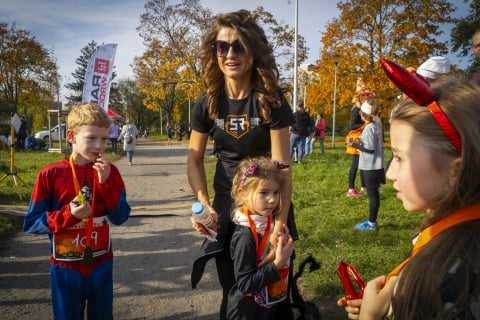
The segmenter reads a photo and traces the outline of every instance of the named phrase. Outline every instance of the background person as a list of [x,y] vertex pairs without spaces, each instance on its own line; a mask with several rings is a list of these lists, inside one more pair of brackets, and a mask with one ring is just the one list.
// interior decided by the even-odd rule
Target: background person
[[315,141],[318,140],[321,148],[322,155],[326,154],[325,153],[324,143],[325,133],[325,128],[326,124],[325,123],[325,119],[323,118],[323,114],[320,112],[317,116],[316,122],[314,127],[314,131],[312,135],[311,148],[311,152],[313,152],[313,149]]
[[310,116],[305,110],[304,106],[303,101],[298,101],[296,107],[296,111],[294,115],[295,119],[294,125],[292,126],[290,138],[290,157],[293,157],[294,152],[294,148],[297,147],[297,163],[301,163],[304,155],[306,138],[309,136],[308,129],[311,121]]
[[173,135],[173,130],[174,130],[171,123],[167,123],[166,127],[167,139],[167,146],[171,147],[171,143]]
[[21,120],[21,124],[19,129],[16,135],[17,141],[16,139],[16,144],[18,149],[21,150],[25,149],[25,141],[27,137],[29,134],[28,128],[27,126],[26,115],[22,115],[20,119]]
[[[133,156],[134,151],[137,143],[138,134],[138,130],[136,126],[130,122],[132,121],[128,118],[127,117],[125,124],[122,128],[120,134],[120,136],[121,140],[122,138],[124,151],[126,152],[128,161],[128,166],[132,166]],[[131,137],[131,141],[129,142],[130,139],[127,137]]]
[[383,137],[382,130],[374,120],[378,113],[378,106],[374,99],[369,99],[362,104],[360,114],[366,125],[362,132],[361,141],[360,145],[356,143],[350,138],[349,144],[360,150],[359,165],[359,169],[363,171],[364,175],[364,180],[369,200],[369,215],[368,219],[356,225],[354,229],[362,231],[375,231],[378,229],[377,218],[380,205],[380,201],[379,188],[381,183],[384,183],[385,176],[384,169],[384,160]]
[[116,155],[117,153],[117,147],[118,139],[120,132],[120,127],[118,124],[117,120],[113,120],[111,126],[110,124],[109,133],[109,138],[111,142],[111,148],[112,154]]
[[311,144],[313,131],[313,127],[315,126],[315,122],[312,117],[308,108],[304,109],[309,116],[310,120],[307,130],[308,134],[305,140],[304,156],[306,155],[310,155],[312,152],[312,148]]
[[[471,47],[474,54],[478,62],[480,63],[480,29],[478,29],[472,36],[472,42]],[[476,84],[480,84],[480,70],[479,70],[474,73],[472,79]]]
[[[241,10],[236,12],[217,15],[213,29],[208,32],[202,45],[201,68],[207,92],[196,101],[191,120],[192,132],[190,138],[188,161],[188,171],[189,181],[198,200],[212,212],[217,215],[219,230],[216,243],[205,239],[199,254],[194,263],[192,273],[192,285],[194,289],[202,275],[204,266],[211,257],[215,257],[218,276],[223,290],[223,296],[220,313],[220,319],[226,319],[226,305],[228,293],[235,282],[232,260],[228,249],[233,229],[230,214],[233,208],[231,195],[232,181],[240,161],[249,157],[270,155],[273,160],[281,160],[289,163],[289,128],[293,122],[292,112],[278,85],[279,74],[271,46],[268,42],[264,32],[257,23],[249,11]],[[211,205],[208,191],[203,160],[210,131],[216,144],[217,162],[214,179],[215,197]],[[284,186],[282,190],[282,208],[276,215],[275,230],[280,232],[287,220],[291,194],[291,170],[286,168]],[[206,231],[192,220],[193,227],[204,235]]]
[[448,58],[440,56],[435,56],[428,59],[417,68],[416,73],[420,75],[426,79],[430,84],[449,73],[451,64]]
[[[352,100],[353,106],[351,110],[350,121],[350,130],[360,129],[364,124],[360,114],[360,108],[363,103],[369,98],[373,98],[374,94],[372,91],[365,89],[365,85],[364,85],[362,80],[358,78],[357,83],[356,94]],[[348,190],[346,195],[352,197],[359,197],[362,192],[366,191],[365,186],[363,174],[360,170],[360,184],[361,186],[360,193],[358,193],[355,188],[355,183],[360,153],[358,150],[352,155],[352,161],[349,172],[348,185]]]

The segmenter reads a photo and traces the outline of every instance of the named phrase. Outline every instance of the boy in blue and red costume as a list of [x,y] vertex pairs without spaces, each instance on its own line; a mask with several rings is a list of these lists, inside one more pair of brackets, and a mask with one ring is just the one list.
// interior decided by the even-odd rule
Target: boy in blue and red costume
[[[110,120],[106,112],[92,102],[75,106],[68,115],[67,139],[72,145],[72,153],[69,158],[45,166],[39,173],[32,195],[28,211],[24,223],[24,231],[28,233],[41,234],[48,233],[51,241],[51,284],[53,313],[55,319],[83,319],[85,305],[88,301],[87,314],[89,319],[113,319],[112,303],[113,299],[113,253],[110,241],[108,221],[116,225],[124,223],[128,218],[131,210],[126,198],[125,186],[118,169],[102,155],[107,145]],[[91,194],[82,194],[81,190],[86,192]]]

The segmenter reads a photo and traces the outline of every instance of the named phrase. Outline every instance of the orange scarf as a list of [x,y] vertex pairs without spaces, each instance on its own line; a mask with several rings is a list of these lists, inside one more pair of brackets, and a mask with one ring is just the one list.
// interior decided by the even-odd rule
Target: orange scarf
[[480,219],[480,204],[477,204],[458,210],[430,226],[424,229],[420,234],[417,240],[414,245],[411,255],[400,264],[392,271],[391,271],[387,277],[387,281],[393,276],[397,275],[404,267],[409,261],[415,255],[432,240],[439,234],[443,231],[455,225],[468,221],[476,220]]
[[249,222],[250,228],[254,237],[256,245],[257,260],[256,263],[257,265],[259,261],[266,245],[267,239],[268,241],[270,231],[271,223],[271,216],[268,216],[267,224],[264,235],[262,238],[260,245],[259,245],[258,241],[258,237],[255,224],[250,216],[249,211],[247,207],[243,207],[242,212],[247,218]]
[[[94,207],[95,201],[96,181],[95,169],[94,171],[94,177],[92,195],[92,200],[91,204],[92,212],[89,217],[87,223],[86,219],[83,220],[87,227],[86,232],[86,246],[87,248],[91,248],[90,243],[91,245],[91,237],[93,229],[93,223]],[[75,164],[74,164],[72,155],[70,155],[69,159],[69,163],[71,167],[72,171],[74,187],[75,191],[75,195],[78,195],[80,191],[80,187],[77,176],[75,170]]]

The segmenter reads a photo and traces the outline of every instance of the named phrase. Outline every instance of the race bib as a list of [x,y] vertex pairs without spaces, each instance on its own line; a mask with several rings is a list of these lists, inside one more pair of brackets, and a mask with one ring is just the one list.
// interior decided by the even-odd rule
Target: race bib
[[288,277],[290,266],[290,261],[287,261],[279,271],[280,276],[281,280],[278,281],[263,288],[255,293],[254,296],[256,303],[264,307],[270,308],[274,304],[282,301],[287,298],[288,288]]
[[[73,261],[82,260],[86,245],[86,225],[83,221],[60,232],[54,234],[52,243],[53,247],[53,254],[55,260],[62,261]],[[109,252],[110,246],[110,237],[108,221],[106,217],[97,217],[93,219],[93,228],[90,243],[93,253],[93,258]]]

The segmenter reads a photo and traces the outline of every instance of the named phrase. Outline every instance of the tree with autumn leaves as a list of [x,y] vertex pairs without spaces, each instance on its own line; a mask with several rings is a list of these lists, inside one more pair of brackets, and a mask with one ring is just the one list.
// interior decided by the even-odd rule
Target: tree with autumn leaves
[[[204,36],[212,26],[214,22],[214,15],[210,9],[202,7],[199,0],[184,0],[174,5],[172,1],[164,0],[150,0],[145,6],[146,12],[141,15],[140,25],[137,29],[144,40],[148,49],[142,56],[135,59],[134,66],[134,71],[139,89],[145,96],[144,102],[149,108],[163,113],[167,121],[186,122],[189,111],[188,102],[194,101],[204,90],[203,82],[200,74],[198,56]],[[277,62],[284,61],[279,66],[280,70],[289,70],[293,65],[293,52],[294,30],[287,25],[282,25],[278,23],[271,13],[265,11],[261,6],[252,12],[263,26],[273,47]],[[307,51],[304,38],[299,36],[299,61],[303,61],[306,57]]]
[[336,120],[338,129],[348,130],[348,120],[358,77],[362,78],[367,87],[375,92],[377,100],[382,107],[382,116],[388,119],[388,108],[392,106],[398,93],[397,89],[386,77],[379,60],[381,58],[392,60],[406,67],[417,67],[431,56],[444,54],[448,52],[446,44],[440,41],[439,37],[442,33],[439,25],[452,22],[451,14],[455,9],[452,4],[444,0],[352,0],[339,2],[340,17],[332,19],[327,25],[322,37],[323,49],[316,66],[317,82],[308,85],[306,103],[310,108],[312,113],[323,112],[324,116],[330,119],[333,111],[334,81],[334,66],[333,55],[338,53],[337,87]]
[[26,30],[16,29],[12,26],[10,27],[5,23],[0,22],[0,120],[5,119],[10,119],[10,115],[14,113],[27,114],[27,121],[29,121],[29,127],[39,127],[42,122],[46,119],[47,115],[46,111],[51,105],[59,91],[59,77],[56,63],[52,51],[45,48]]

